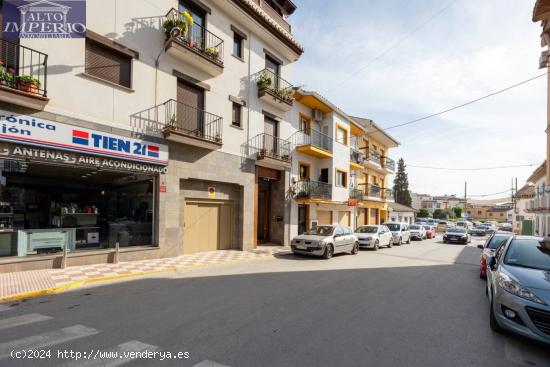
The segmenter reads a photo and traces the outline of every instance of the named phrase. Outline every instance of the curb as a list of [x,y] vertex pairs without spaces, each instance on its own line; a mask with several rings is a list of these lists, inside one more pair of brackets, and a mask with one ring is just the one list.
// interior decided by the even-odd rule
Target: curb
[[118,275],[90,279],[70,282],[61,286],[12,295],[0,298],[0,303],[16,301],[24,299],[33,298],[59,293],[86,285],[106,281],[132,278],[170,272],[181,272],[185,270],[190,270],[198,268],[202,268],[214,265],[220,265],[261,259],[267,257],[273,257],[275,253],[266,254],[246,259],[230,260],[218,263],[213,263],[197,265],[190,265],[182,267],[174,267],[161,270]]

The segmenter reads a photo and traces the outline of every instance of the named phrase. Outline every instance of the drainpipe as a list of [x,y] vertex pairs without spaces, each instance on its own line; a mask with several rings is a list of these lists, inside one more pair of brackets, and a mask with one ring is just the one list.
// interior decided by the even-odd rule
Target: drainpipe
[[251,107],[250,109],[251,101],[251,87],[252,89],[251,82],[251,50],[252,38],[252,34],[250,34],[250,39],[248,43],[248,88],[247,115],[247,120],[246,143],[246,155],[248,158],[249,151],[248,147],[248,143],[250,138],[250,113]]
[[169,43],[173,41],[176,37],[180,35],[181,32],[179,28],[173,28],[170,33],[170,37],[166,40],[162,48],[156,58],[155,63],[155,71],[154,92],[154,105],[152,106],[157,106],[157,97],[158,81],[158,77],[159,61],[160,57],[165,50]]

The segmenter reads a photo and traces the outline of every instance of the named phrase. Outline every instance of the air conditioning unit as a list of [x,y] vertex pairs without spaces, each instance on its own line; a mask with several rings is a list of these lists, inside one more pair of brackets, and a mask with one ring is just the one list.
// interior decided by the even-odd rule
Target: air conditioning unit
[[318,109],[314,109],[313,112],[313,118],[314,120],[319,122],[323,120],[323,113]]

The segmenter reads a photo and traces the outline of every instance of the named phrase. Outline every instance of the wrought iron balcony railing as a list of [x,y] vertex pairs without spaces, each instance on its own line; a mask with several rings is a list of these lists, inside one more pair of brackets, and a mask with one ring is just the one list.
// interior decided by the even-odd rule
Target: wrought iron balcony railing
[[136,121],[140,121],[149,125],[155,124],[158,130],[170,130],[182,134],[209,141],[222,144],[222,134],[223,118],[205,111],[172,99],[161,104],[135,114],[131,117]]
[[361,152],[358,150],[354,148],[350,148],[350,161],[357,164],[362,165],[363,165],[366,159],[365,155]]
[[194,22],[189,26],[189,22],[182,12],[173,8],[166,14],[166,18],[163,24],[164,30],[168,38],[175,27],[179,34],[174,38],[185,45],[196,51],[204,57],[222,66],[223,66],[224,42],[222,39],[211,32],[204,27],[199,25]]
[[351,199],[362,200],[364,192],[363,191],[363,190],[355,188],[350,188],[349,193],[349,198]]
[[247,145],[248,151],[248,156],[253,156],[257,159],[262,159],[267,157],[287,162],[291,162],[291,145],[289,141],[267,134],[263,133],[257,135],[250,139]]
[[371,148],[368,152],[368,154],[367,159],[372,162],[379,164],[381,164],[381,155],[379,151],[372,149]]
[[383,189],[383,198],[387,200],[393,200],[393,189],[389,189],[385,188],[387,189]]
[[383,161],[383,167],[393,172],[395,172],[395,161],[392,159],[388,157],[382,157]]
[[0,38],[0,85],[14,89],[46,97],[47,93],[48,55],[30,48]]
[[314,129],[307,129],[305,130],[298,131],[291,136],[289,140],[294,147],[309,145],[332,153],[333,149],[333,142],[332,138]]
[[382,194],[382,188],[378,185],[372,184],[368,184],[365,191],[367,196],[370,197],[381,198]]
[[266,68],[259,72],[255,76],[256,84],[258,88],[258,93],[266,92],[275,97],[288,104],[292,105],[293,101],[293,85],[274,72],[273,70]]
[[295,183],[295,192],[296,198],[308,198],[325,199],[330,200],[332,197],[332,185],[327,183],[307,180],[300,180]]

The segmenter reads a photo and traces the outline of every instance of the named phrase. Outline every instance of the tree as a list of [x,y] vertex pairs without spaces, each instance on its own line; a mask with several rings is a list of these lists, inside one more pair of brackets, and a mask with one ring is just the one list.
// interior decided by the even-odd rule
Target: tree
[[436,219],[447,220],[453,214],[447,209],[435,209],[433,213],[433,218]]
[[393,193],[395,202],[411,207],[412,200],[409,189],[408,176],[405,170],[406,167],[403,159],[401,157],[398,162],[398,168],[396,176],[394,180]]
[[462,207],[456,206],[458,207],[454,207],[453,210],[455,217],[460,218],[462,214]]
[[424,208],[422,208],[418,211],[417,216],[419,218],[426,218],[430,217],[430,215],[428,210]]

